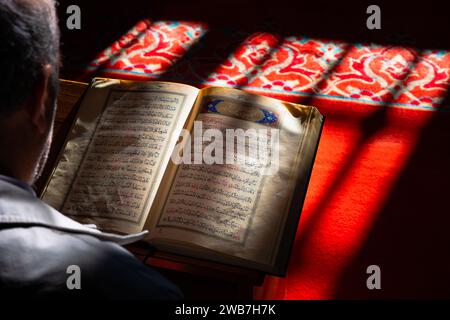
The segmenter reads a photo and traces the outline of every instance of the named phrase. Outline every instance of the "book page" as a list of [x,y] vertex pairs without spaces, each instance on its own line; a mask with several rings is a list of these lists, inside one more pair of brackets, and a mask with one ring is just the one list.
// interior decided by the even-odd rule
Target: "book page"
[[197,95],[198,89],[189,86],[158,82],[143,83],[109,80],[95,83],[89,90],[81,106],[77,120],[42,199],[65,214],[84,223],[95,223],[100,229],[125,233],[141,231],[174,146]]
[[[192,163],[181,165],[178,171],[164,212],[159,221],[158,226],[171,226],[190,229],[222,239],[240,243],[244,242],[251,223],[254,207],[263,178],[261,164],[244,163],[240,165],[234,164],[213,165]],[[226,118],[213,114],[202,113],[196,119],[203,122],[203,130],[214,129],[225,133],[225,129],[244,129],[255,128],[246,122],[230,118]]]
[[[283,102],[246,93],[238,90],[210,88],[203,93],[200,100],[202,112],[197,116],[197,121],[192,130],[191,153],[193,160],[189,163],[184,162],[179,165],[165,204],[150,234],[150,239],[156,244],[165,240],[186,242],[232,256],[263,264],[271,264],[275,256],[282,225],[286,217],[299,166],[299,155],[308,115],[310,109],[306,107],[298,112],[297,117],[291,114]],[[217,149],[222,149],[223,164],[205,163],[205,159],[195,162],[205,155],[207,148],[216,143],[218,139],[210,139],[211,134],[205,134],[209,131],[217,134],[221,133],[225,140]],[[226,138],[227,133],[241,131],[247,134],[244,153],[226,148],[231,142]],[[198,131],[203,133],[202,150],[194,146],[198,144]],[[260,161],[262,156],[266,156],[265,161]],[[262,146],[268,147],[261,153]],[[231,140],[236,148],[235,140]],[[246,161],[242,161],[243,155]]]

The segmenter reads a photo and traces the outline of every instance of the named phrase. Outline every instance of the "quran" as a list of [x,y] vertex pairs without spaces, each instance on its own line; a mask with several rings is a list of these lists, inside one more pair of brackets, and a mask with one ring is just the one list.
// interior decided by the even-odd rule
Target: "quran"
[[127,234],[148,230],[145,240],[157,249],[167,253],[255,270],[279,276],[285,275],[325,117],[314,107],[286,102],[232,88],[210,87],[200,89],[185,84],[155,81],[135,81],[95,78],[80,100],[77,113],[41,195],[44,201],[67,216],[84,224],[95,224],[99,230]]

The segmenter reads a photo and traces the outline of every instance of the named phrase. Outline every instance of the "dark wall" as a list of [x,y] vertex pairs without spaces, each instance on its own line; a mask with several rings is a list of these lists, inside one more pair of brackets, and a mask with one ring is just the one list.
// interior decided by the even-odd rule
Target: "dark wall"
[[[105,48],[127,31],[140,19],[145,18],[156,20],[192,20],[205,22],[212,28],[228,28],[244,32],[263,31],[275,32],[284,35],[293,35],[343,40],[350,42],[371,42],[411,46],[427,49],[435,48],[442,49],[450,49],[450,38],[448,34],[450,27],[450,21],[444,1],[429,0],[425,2],[408,1],[331,1],[315,0],[288,1],[284,0],[272,1],[241,0],[219,1],[208,0],[188,1],[184,0],[172,1],[138,0],[112,1],[60,0],[58,8],[62,35],[63,74],[69,76],[72,71],[84,66],[100,51]],[[366,25],[366,8],[371,4],[378,4],[381,8],[382,30],[367,30]],[[82,30],[69,30],[65,27],[67,18],[66,9],[71,4],[79,5],[82,12]]]

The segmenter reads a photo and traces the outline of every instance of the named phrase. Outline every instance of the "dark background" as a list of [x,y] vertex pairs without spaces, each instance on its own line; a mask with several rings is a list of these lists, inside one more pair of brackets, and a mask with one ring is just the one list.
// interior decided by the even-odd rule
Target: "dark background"
[[[112,1],[60,0],[58,8],[62,38],[62,50],[63,60],[62,77],[74,78],[82,68],[94,58],[99,52],[107,47],[125,33],[141,19],[198,21],[206,23],[211,30],[236,30],[244,35],[257,31],[264,31],[276,33],[282,36],[301,36],[365,43],[374,43],[410,46],[421,49],[450,49],[450,21],[446,1],[429,0],[420,2],[414,1],[325,1],[321,0],[299,1],[274,0],[270,1],[241,0],[217,1],[208,0],[190,1],[183,0],[171,1],[138,0]],[[366,28],[367,7],[373,3],[381,7],[381,30],[370,30]],[[67,7],[73,4],[79,5],[81,9],[81,30],[70,30],[66,29]]]

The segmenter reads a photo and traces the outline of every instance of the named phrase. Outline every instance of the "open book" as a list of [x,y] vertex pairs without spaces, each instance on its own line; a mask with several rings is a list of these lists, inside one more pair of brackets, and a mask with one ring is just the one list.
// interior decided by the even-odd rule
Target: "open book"
[[149,230],[146,240],[159,250],[170,253],[258,270],[272,274],[281,275],[285,273],[323,124],[324,118],[314,107],[293,104],[233,89],[212,87],[200,89],[183,84],[153,81],[143,82],[96,78],[84,95],[74,122],[41,196],[43,200],[66,215],[82,223],[96,224],[99,229],[127,234]]

